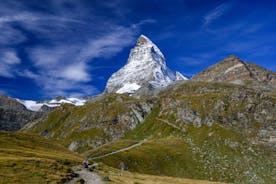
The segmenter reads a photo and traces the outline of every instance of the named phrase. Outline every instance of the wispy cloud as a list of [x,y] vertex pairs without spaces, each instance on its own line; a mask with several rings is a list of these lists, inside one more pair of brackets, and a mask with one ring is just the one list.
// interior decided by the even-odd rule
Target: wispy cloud
[[[93,80],[93,61],[97,58],[109,58],[115,55],[127,46],[133,44],[140,29],[143,25],[154,23],[153,19],[145,19],[131,25],[118,25],[114,19],[110,20],[109,17],[105,17],[97,12],[93,12],[93,6],[90,10],[83,4],[76,1],[67,1],[61,0],[49,1],[47,5],[51,7],[51,12],[37,11],[30,10],[25,4],[11,0],[11,3],[4,3],[0,10],[0,30],[4,33],[0,35],[0,46],[21,44],[29,40],[29,35],[25,32],[33,34],[37,40],[42,40],[23,49],[29,60],[27,65],[26,61],[22,61],[21,68],[11,67],[11,64],[1,64],[0,75],[7,77],[19,76],[34,80],[40,88],[46,97],[52,97],[58,95],[64,95],[69,96],[73,94],[78,95],[92,95],[99,91],[89,83]],[[114,10],[114,3],[108,4],[104,3],[101,5],[114,12],[114,16],[119,16],[117,11]],[[7,7],[14,7],[12,11]],[[115,5],[121,2],[116,1]],[[19,63],[13,65],[21,65]]]
[[177,60],[180,62],[182,62],[186,64],[187,65],[195,66],[201,64],[202,62],[199,58],[189,57],[182,57]]
[[0,45],[12,45],[16,44],[21,43],[26,40],[26,37],[21,31],[9,26],[4,26],[6,27],[0,27],[1,32],[0,37]]
[[21,61],[18,57],[16,53],[12,50],[0,50],[0,76],[5,77],[6,77],[10,78],[15,76],[15,72],[16,66],[17,65],[21,63]]
[[5,23],[18,22],[29,22],[33,21],[50,20],[48,21],[52,20],[56,21],[73,22],[82,23],[82,21],[73,19],[65,18],[64,17],[50,16],[48,15],[47,17],[43,16],[44,15],[30,13],[26,12],[27,13],[23,13],[16,15],[8,16],[4,16],[0,17],[0,25]]
[[226,2],[221,4],[220,4],[213,9],[208,12],[204,17],[203,19],[203,23],[202,27],[205,28],[206,28],[214,21],[218,19],[226,13],[233,5],[232,3]]
[[215,52],[211,52],[213,53],[197,53],[196,56],[186,56],[178,58],[178,62],[180,63],[184,63],[185,65],[192,66],[198,66],[202,64],[212,57],[212,56],[217,53]]
[[[132,26],[128,27],[114,26],[111,32],[105,34],[98,38],[91,39],[83,43],[77,43],[73,46],[66,46],[57,42],[55,47],[41,47],[33,48],[29,51],[32,62],[38,71],[37,75],[26,70],[23,75],[34,79],[49,94],[57,94],[57,90],[59,94],[66,94],[66,91],[77,87],[80,90],[84,89],[83,94],[88,95],[96,89],[91,91],[92,87],[85,83],[93,79],[93,73],[91,73],[91,69],[93,69],[93,60],[96,58],[108,58],[113,56],[127,46],[134,43],[135,35],[138,30],[132,28]],[[56,85],[52,84],[56,83]]]

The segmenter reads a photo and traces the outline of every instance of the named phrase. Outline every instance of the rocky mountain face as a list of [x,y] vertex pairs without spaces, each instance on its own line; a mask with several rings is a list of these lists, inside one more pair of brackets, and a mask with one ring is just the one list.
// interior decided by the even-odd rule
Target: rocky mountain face
[[268,70],[256,65],[251,63],[247,63],[234,56],[230,56],[216,64],[209,67],[208,68],[192,77],[192,80],[198,81],[215,82],[225,82],[242,83],[246,81],[251,81],[264,84],[272,85],[276,86],[276,73]]
[[38,118],[42,116],[43,112],[32,112],[25,108],[25,106],[20,103],[16,100],[8,97],[4,95],[0,94],[0,130],[13,131],[18,130],[24,126],[25,124]]
[[62,144],[67,146],[71,150],[81,152],[91,149],[94,149],[104,144],[121,138],[128,132],[134,129],[138,124],[142,123],[147,115],[151,113],[154,102],[150,100],[142,100],[135,99],[119,94],[115,95],[111,94],[112,95],[104,95],[90,102],[83,106],[76,107],[68,104],[64,104],[56,109],[46,117],[43,118],[36,121],[31,122],[22,129],[24,131],[37,133],[43,136],[54,139],[62,140]]
[[105,90],[106,93],[117,93],[121,94],[126,93],[131,94],[138,90],[142,87],[146,87],[149,89],[154,88],[152,89],[164,87],[176,80],[186,80],[186,78],[178,72],[172,72],[166,65],[165,57],[164,56],[156,45],[144,35],[141,35],[137,41],[136,45],[131,51],[126,65],[110,77],[107,83]]
[[170,85],[156,96],[136,99],[125,95],[115,94],[110,94],[102,96],[96,100],[79,107],[64,105],[56,109],[46,118],[25,129],[24,131],[36,133],[55,140],[65,145],[72,150],[83,153],[89,150],[90,156],[103,154],[133,144],[138,141],[149,140],[144,144],[126,153],[119,154],[100,160],[103,162],[114,167],[118,167],[121,161],[127,164],[131,171],[153,174],[186,177],[238,183],[273,183],[273,164],[271,160],[275,159],[272,154],[275,150],[276,129],[275,125],[276,115],[276,99],[274,94],[266,93],[261,90],[251,89],[241,85],[226,83],[214,83],[191,81],[180,81]]
[[43,101],[23,100],[11,98],[5,95],[0,94],[0,130],[11,131],[15,131],[20,129],[24,127],[27,123],[31,122],[38,121],[42,118],[43,120],[47,114],[63,104],[68,104],[76,106],[81,106],[85,104],[87,100],[75,98],[69,98],[59,97],[55,99],[47,101]]

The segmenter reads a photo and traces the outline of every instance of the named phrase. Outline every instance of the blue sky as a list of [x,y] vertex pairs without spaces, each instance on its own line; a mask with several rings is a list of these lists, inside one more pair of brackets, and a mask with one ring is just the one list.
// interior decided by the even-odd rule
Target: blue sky
[[271,1],[240,1],[236,0],[230,1],[170,0],[97,0],[9,0],[0,2],[0,92],[16,98],[37,100],[53,98],[60,95],[77,97],[94,95],[102,92],[109,77],[126,63],[130,49],[135,45],[136,40],[140,34],[144,34],[157,44],[165,56],[169,67],[173,70],[179,71],[186,76],[190,77],[194,74],[230,55],[235,55],[246,61],[251,61],[273,71],[276,71],[276,4]]

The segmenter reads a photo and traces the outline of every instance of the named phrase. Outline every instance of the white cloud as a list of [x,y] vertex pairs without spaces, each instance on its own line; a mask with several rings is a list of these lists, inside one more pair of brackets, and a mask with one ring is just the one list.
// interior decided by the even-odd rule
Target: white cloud
[[55,68],[59,66],[59,65],[63,65],[67,63],[65,62],[69,62],[73,59],[73,60],[76,59],[71,57],[71,59],[70,60],[70,56],[75,55],[75,50],[77,50],[77,48],[68,46],[60,45],[59,46],[49,47],[36,47],[29,49],[29,54],[32,60],[32,61],[37,68],[48,69]]
[[3,16],[0,17],[0,25],[5,23],[16,22],[20,22],[29,23],[35,21],[41,21],[45,20],[52,21],[69,22],[83,23],[82,21],[75,19],[68,18],[56,16],[49,15],[45,16],[46,15],[37,14],[28,12],[24,12],[17,15]]
[[114,26],[110,32],[103,34],[100,38],[92,39],[83,43],[76,43],[75,45],[67,46],[62,43],[56,43],[56,47],[44,47],[34,48],[29,50],[31,60],[38,71],[37,75],[30,71],[24,71],[23,76],[34,79],[38,84],[42,86],[45,92],[52,95],[68,95],[66,91],[77,88],[79,90],[84,90],[83,94],[95,93],[96,89],[85,83],[92,79],[92,75],[89,70],[89,66],[93,63],[93,59],[101,57],[106,58],[113,56],[127,46],[134,43],[135,37],[137,30],[129,27]]
[[120,51],[125,47],[131,44],[132,44],[135,39],[135,35],[137,31],[137,30],[131,28],[125,27],[117,26],[109,33],[97,39],[93,39],[88,42],[81,50],[79,55],[81,60],[93,59],[94,58],[101,57],[105,57],[107,58],[112,56]]
[[21,62],[21,61],[17,56],[15,52],[10,50],[3,50],[5,51],[1,51],[0,56],[0,76],[5,77],[11,78],[15,76],[16,72],[16,65],[20,64]]
[[65,79],[76,81],[86,82],[90,80],[90,76],[88,72],[87,71],[88,66],[84,63],[75,63],[68,66],[62,71],[61,72],[61,76]]
[[2,56],[2,62],[3,62],[9,65],[19,64],[20,62],[20,60],[17,56],[15,52],[10,51],[6,51]]
[[[19,44],[25,41],[29,41],[29,35],[34,36],[31,41],[35,41],[29,46],[24,48],[27,60],[20,63],[19,58],[15,55],[9,55],[8,63],[0,62],[0,76],[10,77],[19,76],[34,80],[40,87],[45,96],[52,97],[58,95],[63,95],[70,96],[71,93],[79,96],[81,92],[84,95],[91,95],[98,91],[88,83],[93,79],[93,60],[100,57],[105,58],[109,58],[115,55],[127,46],[133,44],[140,29],[144,24],[154,23],[153,19],[147,19],[132,25],[126,26],[120,26],[111,19],[93,11],[93,7],[88,9],[84,3],[80,3],[76,1],[58,0],[49,1],[45,6],[51,6],[51,13],[43,13],[38,11],[34,11],[28,7],[28,3],[24,3],[12,0],[7,2],[2,3],[0,9],[0,28],[1,32],[0,39],[0,46],[7,46]],[[105,6],[111,10],[113,6]],[[113,15],[117,16],[116,11]],[[27,35],[26,33],[32,33]]]
[[0,46],[1,44],[5,45],[9,45],[16,44],[22,42],[26,40],[26,38],[22,33],[22,32],[12,27],[6,26],[2,26],[4,27],[0,27],[1,32],[0,37]]
[[212,22],[219,18],[223,15],[232,7],[232,3],[228,3],[227,1],[227,3],[223,3],[217,6],[204,16],[203,24],[203,28],[205,28],[209,26]]
[[145,20],[141,20],[141,21],[137,23],[132,25],[132,27],[135,28],[133,29],[138,28],[144,25],[149,24],[153,24],[157,23],[156,20],[152,19],[143,19]]
[[202,63],[203,62],[198,59],[199,58],[189,57],[181,57],[179,60],[179,61],[184,63],[188,65],[194,66],[198,65]]
[[[29,70],[24,70],[24,71],[20,73],[20,76],[33,79],[41,87],[44,94],[44,97],[48,98],[52,98],[58,96],[82,97],[88,95],[99,93],[99,91],[94,87],[81,80],[75,80],[75,78],[72,80],[67,76],[62,77],[62,74],[60,74],[60,71],[52,71],[44,74],[42,70],[40,73],[35,73]],[[74,75],[73,73],[72,76]]]

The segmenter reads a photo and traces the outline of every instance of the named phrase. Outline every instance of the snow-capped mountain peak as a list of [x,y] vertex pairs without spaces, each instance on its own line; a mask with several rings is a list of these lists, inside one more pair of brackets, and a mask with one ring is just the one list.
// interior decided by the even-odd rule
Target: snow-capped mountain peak
[[110,77],[107,83],[105,91],[107,93],[133,93],[141,88],[141,87],[150,85],[151,87],[156,88],[164,87],[176,80],[181,78],[181,81],[186,77],[180,78],[177,78],[176,73],[171,71],[167,66],[165,58],[163,54],[160,50],[147,36],[141,35],[138,39],[135,47],[131,51],[126,65],[124,66]]
[[141,34],[137,41],[137,46],[149,47],[152,48],[153,46],[154,51],[160,56],[163,58],[164,58],[164,56],[162,52],[160,50],[149,38],[142,34],[142,36]]
[[29,110],[33,111],[37,111],[41,110],[42,106],[52,107],[56,107],[61,105],[62,104],[66,104],[64,103],[71,104],[77,106],[81,106],[85,104],[87,100],[75,98],[63,98],[61,99],[55,99],[47,101],[39,101],[27,100],[15,99],[22,104]]

